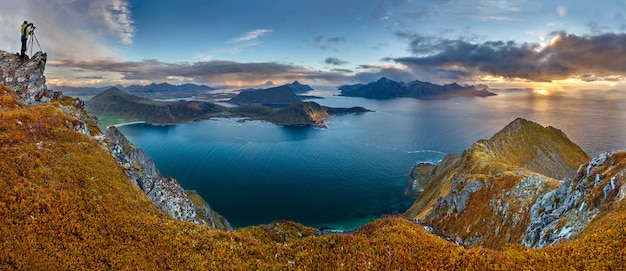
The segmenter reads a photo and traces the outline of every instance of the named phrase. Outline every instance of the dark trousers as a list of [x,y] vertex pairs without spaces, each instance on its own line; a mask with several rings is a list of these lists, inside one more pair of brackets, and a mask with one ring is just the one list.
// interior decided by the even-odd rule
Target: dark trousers
[[26,39],[22,39],[21,42],[21,52],[20,57],[23,58],[25,57],[25,53],[27,49],[27,41]]

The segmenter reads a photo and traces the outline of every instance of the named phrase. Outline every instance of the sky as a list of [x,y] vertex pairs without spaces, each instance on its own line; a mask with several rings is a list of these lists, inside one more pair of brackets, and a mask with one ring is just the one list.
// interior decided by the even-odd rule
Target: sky
[[36,37],[42,50],[48,53],[46,75],[48,86],[94,86],[142,84],[166,82],[173,84],[193,83],[219,87],[241,87],[278,85],[295,81],[316,86],[337,86],[345,84],[367,83],[383,77],[406,82],[417,80],[436,83],[485,84],[493,88],[566,89],[624,89],[626,82],[626,0],[586,0],[334,0],[175,0],[0,0],[0,51],[19,52],[19,27],[24,20],[34,23]]

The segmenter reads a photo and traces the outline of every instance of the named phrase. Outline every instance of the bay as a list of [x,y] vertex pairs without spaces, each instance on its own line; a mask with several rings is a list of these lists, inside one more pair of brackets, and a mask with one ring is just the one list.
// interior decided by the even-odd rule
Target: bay
[[445,100],[420,100],[409,98],[378,100],[336,96],[337,91],[317,90],[307,94],[325,98],[313,100],[323,105],[335,107],[363,106],[375,112],[337,116],[329,119],[327,129],[304,127],[281,127],[261,121],[243,121],[235,119],[215,119],[186,124],[163,126],[136,124],[118,127],[124,134],[151,157],[163,175],[175,177],[184,188],[196,190],[235,227],[263,224],[282,219],[292,220],[317,228],[351,229],[384,215],[404,212],[416,198],[404,196],[409,171],[418,162],[437,162],[447,153],[459,154],[479,139],[487,139],[517,117],[523,118],[560,129],[592,156],[602,152],[626,149],[626,95],[621,91],[575,91],[544,95],[525,90],[498,91],[498,96],[483,98],[457,98]]

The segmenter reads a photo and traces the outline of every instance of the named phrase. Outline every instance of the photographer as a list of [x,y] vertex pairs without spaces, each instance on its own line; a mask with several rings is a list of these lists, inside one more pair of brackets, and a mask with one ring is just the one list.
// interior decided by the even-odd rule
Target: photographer
[[35,28],[34,24],[32,23],[28,23],[27,21],[23,21],[25,22],[21,25],[21,49],[20,58],[22,59],[26,59],[26,57],[25,53],[27,49],[27,42],[29,35]]

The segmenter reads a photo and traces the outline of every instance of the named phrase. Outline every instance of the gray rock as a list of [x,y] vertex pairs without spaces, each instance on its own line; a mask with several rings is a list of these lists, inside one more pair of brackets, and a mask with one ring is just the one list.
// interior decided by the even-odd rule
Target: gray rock
[[22,98],[26,104],[39,104],[51,101],[55,96],[53,92],[47,89],[46,83],[46,79],[44,75],[45,66],[47,59],[47,54],[42,52],[37,52],[28,60],[21,60],[19,56],[0,50],[0,79],[7,89],[13,90],[15,94]]
[[[575,236],[584,229],[587,225],[602,209],[608,201],[619,202],[624,198],[620,196],[622,191],[625,169],[615,169],[619,172],[607,181],[606,170],[611,170],[611,153],[603,153],[590,161],[587,165],[580,168],[574,180],[564,179],[558,188],[538,198],[531,208],[530,217],[531,221],[521,245],[534,248],[540,248]],[[598,197],[598,193],[593,193],[593,189],[602,191],[598,199],[589,197]],[[594,201],[598,204],[587,204]]]

